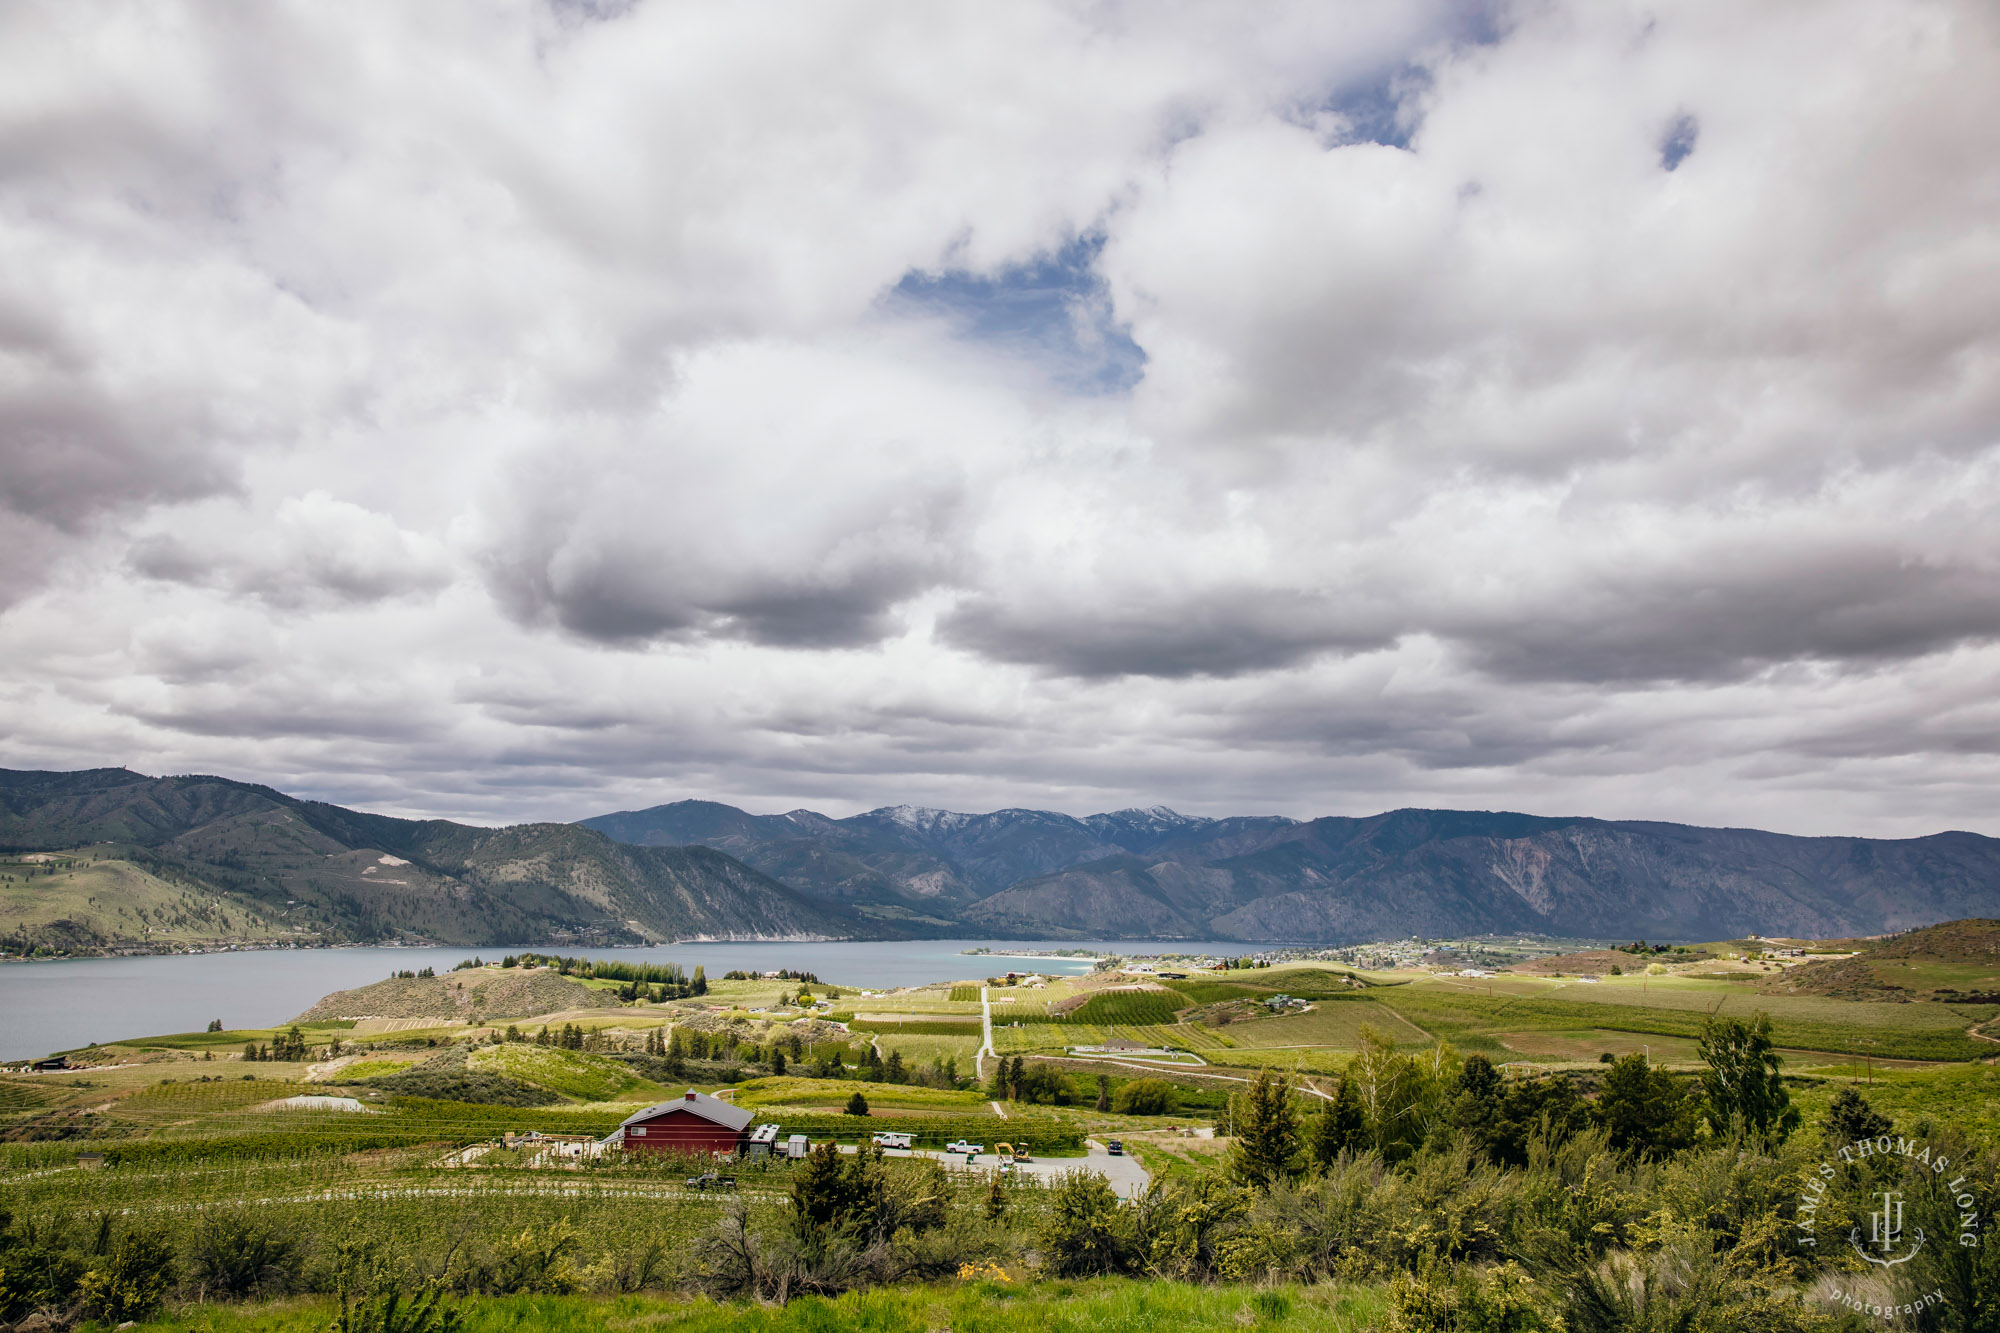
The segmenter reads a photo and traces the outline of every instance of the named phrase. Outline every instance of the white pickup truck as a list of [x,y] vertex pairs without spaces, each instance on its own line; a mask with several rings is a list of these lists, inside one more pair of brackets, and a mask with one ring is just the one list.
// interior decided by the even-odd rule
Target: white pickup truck
[[879,1132],[871,1136],[874,1146],[884,1148],[911,1149],[913,1142],[913,1137],[911,1133]]
[[983,1152],[983,1145],[966,1141],[962,1139],[946,1145],[946,1151],[952,1153],[962,1153],[969,1156],[973,1156]]

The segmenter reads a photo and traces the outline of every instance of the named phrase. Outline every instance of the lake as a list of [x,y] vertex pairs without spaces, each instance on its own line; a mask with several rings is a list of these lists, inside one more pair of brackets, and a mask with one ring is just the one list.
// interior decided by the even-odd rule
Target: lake
[[[229,1029],[270,1027],[303,1012],[327,993],[380,981],[396,971],[433,967],[441,974],[475,953],[488,961],[523,951],[703,967],[712,978],[734,969],[806,971],[831,984],[875,988],[978,977],[1007,969],[1025,970],[1022,960],[964,956],[967,949],[1080,948],[1106,953],[1241,953],[1242,943],[1078,941],[1060,943],[982,940],[798,943],[722,942],[589,951],[572,946],[520,945],[495,948],[343,948],[0,963],[0,1060],[15,1060],[124,1038],[203,1030],[213,1018]],[[1091,970],[1089,958],[1038,958],[1031,968],[1052,975],[1079,975]]]

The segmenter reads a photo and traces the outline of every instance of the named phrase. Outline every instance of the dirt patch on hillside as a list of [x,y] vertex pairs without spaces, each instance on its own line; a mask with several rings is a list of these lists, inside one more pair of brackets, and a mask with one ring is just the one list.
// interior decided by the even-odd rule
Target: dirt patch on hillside
[[427,978],[392,978],[364,987],[331,993],[293,1021],[302,1023],[330,1019],[450,1017],[500,1021],[528,1018],[567,1010],[616,1007],[620,1004],[614,992],[588,987],[548,969],[470,970]]
[[1648,959],[1616,950],[1598,949],[1533,960],[1512,965],[1506,970],[1516,973],[1545,976],[1556,975],[1610,975],[1614,967],[1623,973],[1643,972]]

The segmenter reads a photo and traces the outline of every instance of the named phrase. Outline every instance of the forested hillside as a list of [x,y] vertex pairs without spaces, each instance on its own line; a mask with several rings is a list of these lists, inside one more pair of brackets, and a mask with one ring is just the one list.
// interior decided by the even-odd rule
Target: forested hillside
[[[402,820],[293,798],[271,789],[209,776],[149,778],[120,768],[73,773],[0,771],[0,848],[17,854],[88,849],[91,860],[143,863],[151,879],[183,886],[219,918],[207,940],[290,939],[300,943],[417,940],[474,945],[517,943],[636,943],[681,938],[829,938],[852,933],[813,903],[719,851],[627,846],[573,824],[540,824],[488,830],[444,821]],[[16,946],[65,942],[68,949],[159,944],[147,930],[126,929],[113,912],[79,923],[76,896],[50,876],[10,882],[8,926]]]

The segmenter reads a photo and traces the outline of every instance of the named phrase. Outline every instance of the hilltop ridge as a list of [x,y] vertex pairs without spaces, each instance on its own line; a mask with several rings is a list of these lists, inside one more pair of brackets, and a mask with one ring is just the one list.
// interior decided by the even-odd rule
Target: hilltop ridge
[[714,802],[684,801],[581,821],[622,841],[659,846],[712,845],[802,892],[881,922],[1027,938],[1213,938],[1249,941],[1346,943],[1375,938],[1521,932],[1577,937],[1706,940],[1758,933],[1816,938],[1881,933],[2000,911],[2000,840],[1956,831],[1916,839],[1806,838],[1751,830],[1501,812],[1402,809],[1365,817],[1187,816],[1160,806],[1081,816],[1019,808],[976,814],[894,805],[839,820],[806,809],[765,817]]
[[[292,797],[270,788],[211,776],[152,778],[119,768],[69,773],[0,770],[0,850],[29,854],[89,848],[94,861],[126,861],[192,895],[194,914],[217,923],[205,936],[181,930],[170,945],[285,942],[301,944],[369,942],[637,944],[683,938],[841,938],[853,932],[813,902],[723,853],[704,847],[639,847],[572,824],[530,824],[489,830],[442,820],[405,820]],[[136,950],[167,946],[147,929],[132,929],[112,910],[84,919],[53,876],[21,876],[9,885],[4,923],[10,947]]]

